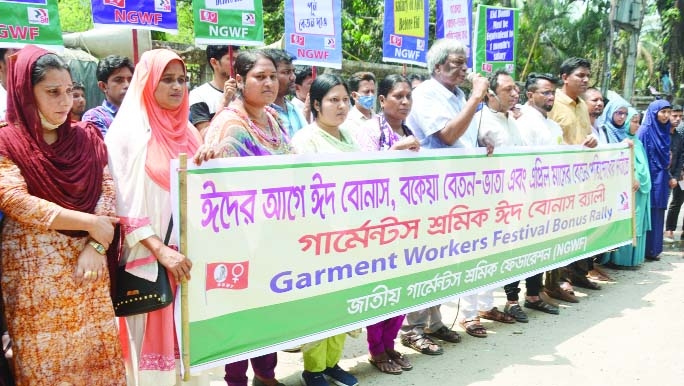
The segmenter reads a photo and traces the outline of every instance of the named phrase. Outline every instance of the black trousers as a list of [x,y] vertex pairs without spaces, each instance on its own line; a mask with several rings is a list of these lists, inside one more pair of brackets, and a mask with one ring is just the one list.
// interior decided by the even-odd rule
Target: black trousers
[[[677,221],[680,211],[681,207],[684,202],[684,190],[679,188],[681,187],[677,186],[672,189],[672,199],[668,208],[666,220],[666,231],[675,231],[677,227]],[[684,224],[681,225],[684,231]]]
[[[526,279],[526,292],[527,296],[538,296],[540,291],[542,287],[543,273],[539,273]],[[518,295],[520,291],[519,285],[520,281],[515,281],[517,282],[510,283],[504,286],[504,290],[506,294],[508,301],[518,301],[519,297]]]

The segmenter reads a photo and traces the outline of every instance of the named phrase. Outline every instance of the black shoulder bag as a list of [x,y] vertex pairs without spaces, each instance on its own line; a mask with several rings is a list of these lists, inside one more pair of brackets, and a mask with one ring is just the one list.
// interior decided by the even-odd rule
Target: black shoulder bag
[[[158,275],[156,281],[152,282],[134,275],[126,271],[125,266],[117,266],[113,302],[115,315],[120,317],[125,316],[129,316],[154,311],[165,307],[172,303],[173,299],[173,295],[169,279],[165,267],[157,261],[158,269]],[[165,237],[164,244],[168,246],[173,224],[173,218],[171,218]],[[120,235],[123,241],[124,236]]]

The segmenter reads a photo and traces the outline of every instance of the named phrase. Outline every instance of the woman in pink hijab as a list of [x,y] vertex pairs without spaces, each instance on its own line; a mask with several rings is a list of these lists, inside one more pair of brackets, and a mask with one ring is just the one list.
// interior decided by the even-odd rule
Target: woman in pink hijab
[[[125,264],[127,271],[141,278],[155,281],[158,273],[157,261],[165,267],[174,289],[179,281],[190,278],[191,261],[177,251],[178,239],[176,232],[172,232],[167,246],[162,241],[171,223],[170,169],[169,161],[181,153],[194,154],[201,143],[199,132],[188,122],[189,110],[186,69],[182,59],[170,50],[158,49],[145,52],[136,66],[131,84],[120,109],[105,138],[117,193],[117,212],[121,220],[124,243],[120,265]],[[121,330],[124,337],[128,332],[129,349],[126,353],[129,384],[163,386],[176,384],[177,342],[175,332],[172,305],[150,313],[126,317]]]

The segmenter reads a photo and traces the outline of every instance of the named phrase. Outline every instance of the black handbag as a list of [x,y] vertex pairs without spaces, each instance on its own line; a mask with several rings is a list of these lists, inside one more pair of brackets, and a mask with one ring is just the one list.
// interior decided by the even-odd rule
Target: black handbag
[[[152,282],[148,280],[138,277],[126,271],[124,266],[117,266],[116,273],[113,301],[115,315],[121,317],[145,313],[157,310],[165,307],[172,303],[173,299],[173,295],[169,279],[165,267],[157,261],[158,269],[158,275],[156,281]],[[171,233],[173,222],[171,218],[163,244],[168,245]],[[123,234],[121,238],[123,242]]]

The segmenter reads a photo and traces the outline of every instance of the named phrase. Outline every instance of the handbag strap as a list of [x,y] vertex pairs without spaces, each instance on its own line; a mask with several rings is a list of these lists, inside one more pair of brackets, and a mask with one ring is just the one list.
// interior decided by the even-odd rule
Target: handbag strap
[[171,215],[171,217],[169,221],[169,225],[167,229],[166,235],[164,240],[164,244],[168,246],[169,241],[170,239],[171,233],[173,226],[173,215]]

